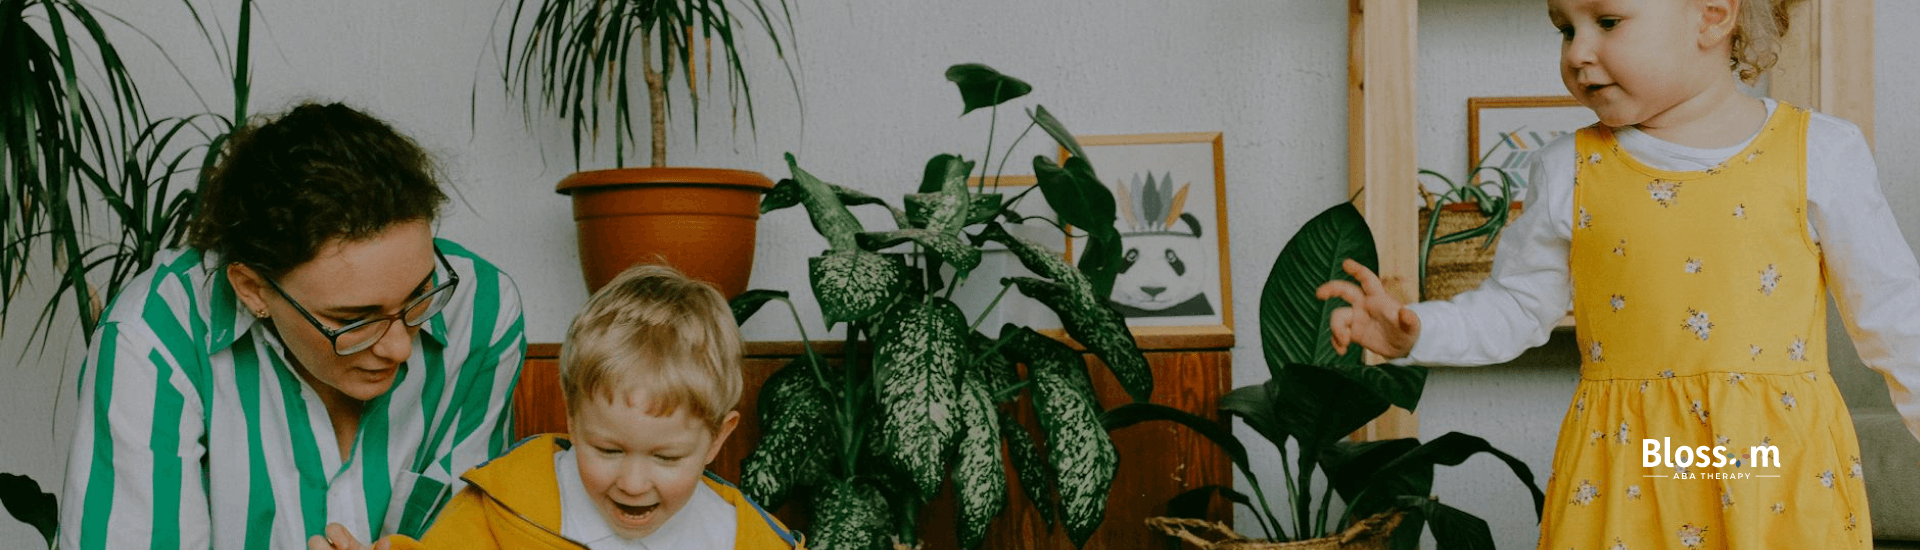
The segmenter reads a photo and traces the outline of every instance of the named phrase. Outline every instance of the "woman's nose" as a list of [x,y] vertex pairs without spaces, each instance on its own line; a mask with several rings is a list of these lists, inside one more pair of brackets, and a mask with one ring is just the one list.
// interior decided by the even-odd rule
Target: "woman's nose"
[[381,335],[375,345],[371,348],[374,354],[381,359],[396,364],[403,363],[411,356],[413,332],[419,329],[409,326],[397,319],[389,323],[387,330]]

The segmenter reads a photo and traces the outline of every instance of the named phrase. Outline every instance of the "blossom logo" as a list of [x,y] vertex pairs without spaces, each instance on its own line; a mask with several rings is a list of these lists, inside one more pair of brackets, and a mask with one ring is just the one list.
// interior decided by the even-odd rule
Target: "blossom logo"
[[[1751,467],[1780,468],[1780,452],[1778,447],[1763,441],[1761,445],[1749,447],[1746,451],[1737,456],[1732,455],[1725,445],[1705,446],[1673,446],[1669,437],[1658,439],[1642,439],[1642,466],[1648,468],[1659,467],[1674,468],[1674,475],[1651,475],[1645,477],[1671,477],[1677,479],[1741,479],[1749,477],[1748,472],[1696,472],[1691,469],[1696,467],[1727,468],[1747,468]],[[1776,475],[1754,475],[1751,477],[1780,477]],[[1716,442],[1724,443],[1725,438]]]

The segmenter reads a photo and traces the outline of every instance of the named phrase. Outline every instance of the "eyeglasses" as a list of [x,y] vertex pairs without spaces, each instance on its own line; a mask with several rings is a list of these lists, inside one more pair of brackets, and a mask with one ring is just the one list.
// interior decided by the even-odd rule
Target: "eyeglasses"
[[418,327],[440,312],[450,301],[459,278],[444,255],[435,246],[434,253],[447,275],[446,282],[426,291],[409,302],[397,313],[376,317],[364,318],[347,324],[338,329],[330,329],[324,325],[272,278],[261,273],[263,278],[303,316],[316,329],[328,338],[335,353],[341,356],[352,355],[372,347],[386,332],[395,319],[401,320],[407,327]]

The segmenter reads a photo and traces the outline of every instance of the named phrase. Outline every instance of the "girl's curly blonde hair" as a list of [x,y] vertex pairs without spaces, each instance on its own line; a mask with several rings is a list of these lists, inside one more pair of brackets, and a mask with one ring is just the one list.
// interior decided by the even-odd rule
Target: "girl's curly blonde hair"
[[1745,83],[1754,84],[1763,73],[1773,67],[1778,61],[1781,38],[1788,30],[1791,8],[1801,0],[1740,0],[1735,27],[1732,37],[1730,66]]

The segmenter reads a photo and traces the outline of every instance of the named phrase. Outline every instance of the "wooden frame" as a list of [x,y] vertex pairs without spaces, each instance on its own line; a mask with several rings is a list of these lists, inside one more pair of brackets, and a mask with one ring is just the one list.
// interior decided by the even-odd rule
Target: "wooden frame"
[[[1482,140],[1488,137],[1498,137],[1510,146],[1512,154],[1495,165],[1524,181],[1528,154],[1549,139],[1592,123],[1597,117],[1583,107],[1572,96],[1520,96],[1516,97],[1470,97],[1467,102],[1467,167],[1476,167],[1486,163],[1497,145]],[[1520,127],[1503,128],[1495,126],[1511,126],[1509,119],[1525,119],[1528,124]],[[1527,136],[1513,136],[1521,129],[1528,129]],[[1576,126],[1571,120],[1584,121]],[[1493,124],[1482,124],[1486,119]],[[1497,136],[1487,136],[1491,131]]]
[[[1079,136],[1074,139],[1097,160],[1114,193],[1119,211],[1115,226],[1131,238],[1166,236],[1182,241],[1180,234],[1195,233],[1202,246],[1211,246],[1212,261],[1206,261],[1205,251],[1197,251],[1203,265],[1217,275],[1186,289],[1200,292],[1178,306],[1142,291],[1123,296],[1126,276],[1115,283],[1115,301],[1136,336],[1178,335],[1191,336],[1233,334],[1233,310],[1228,212],[1226,202],[1223,137],[1221,132],[1173,133]],[[1125,189],[1143,186],[1141,170],[1145,170],[1145,181],[1150,184],[1155,174],[1190,174],[1197,170],[1211,170],[1212,182],[1176,177],[1181,183],[1178,193],[1156,200]],[[1069,262],[1085,239],[1069,238],[1065,246]],[[1178,313],[1181,305],[1206,307],[1210,312]],[[1152,204],[1159,204],[1162,212],[1144,213]],[[1063,162],[1069,155],[1063,148],[1059,154]],[[1199,197],[1198,202],[1185,200],[1189,196]],[[1163,181],[1162,189],[1175,189]],[[1188,245],[1178,243],[1168,251]],[[1191,257],[1183,265],[1194,265]]]
[[[1349,186],[1374,232],[1380,255],[1380,275],[1389,290],[1404,300],[1417,295],[1417,181],[1411,176],[1417,172],[1416,146],[1411,128],[1416,128],[1417,0],[1349,0]],[[1871,143],[1873,120],[1873,2],[1854,0],[1807,0],[1793,8],[1791,28],[1785,38],[1778,65],[1769,74],[1772,97],[1848,119],[1861,127]],[[1357,435],[1370,439],[1418,436],[1417,418],[1396,408]]]

